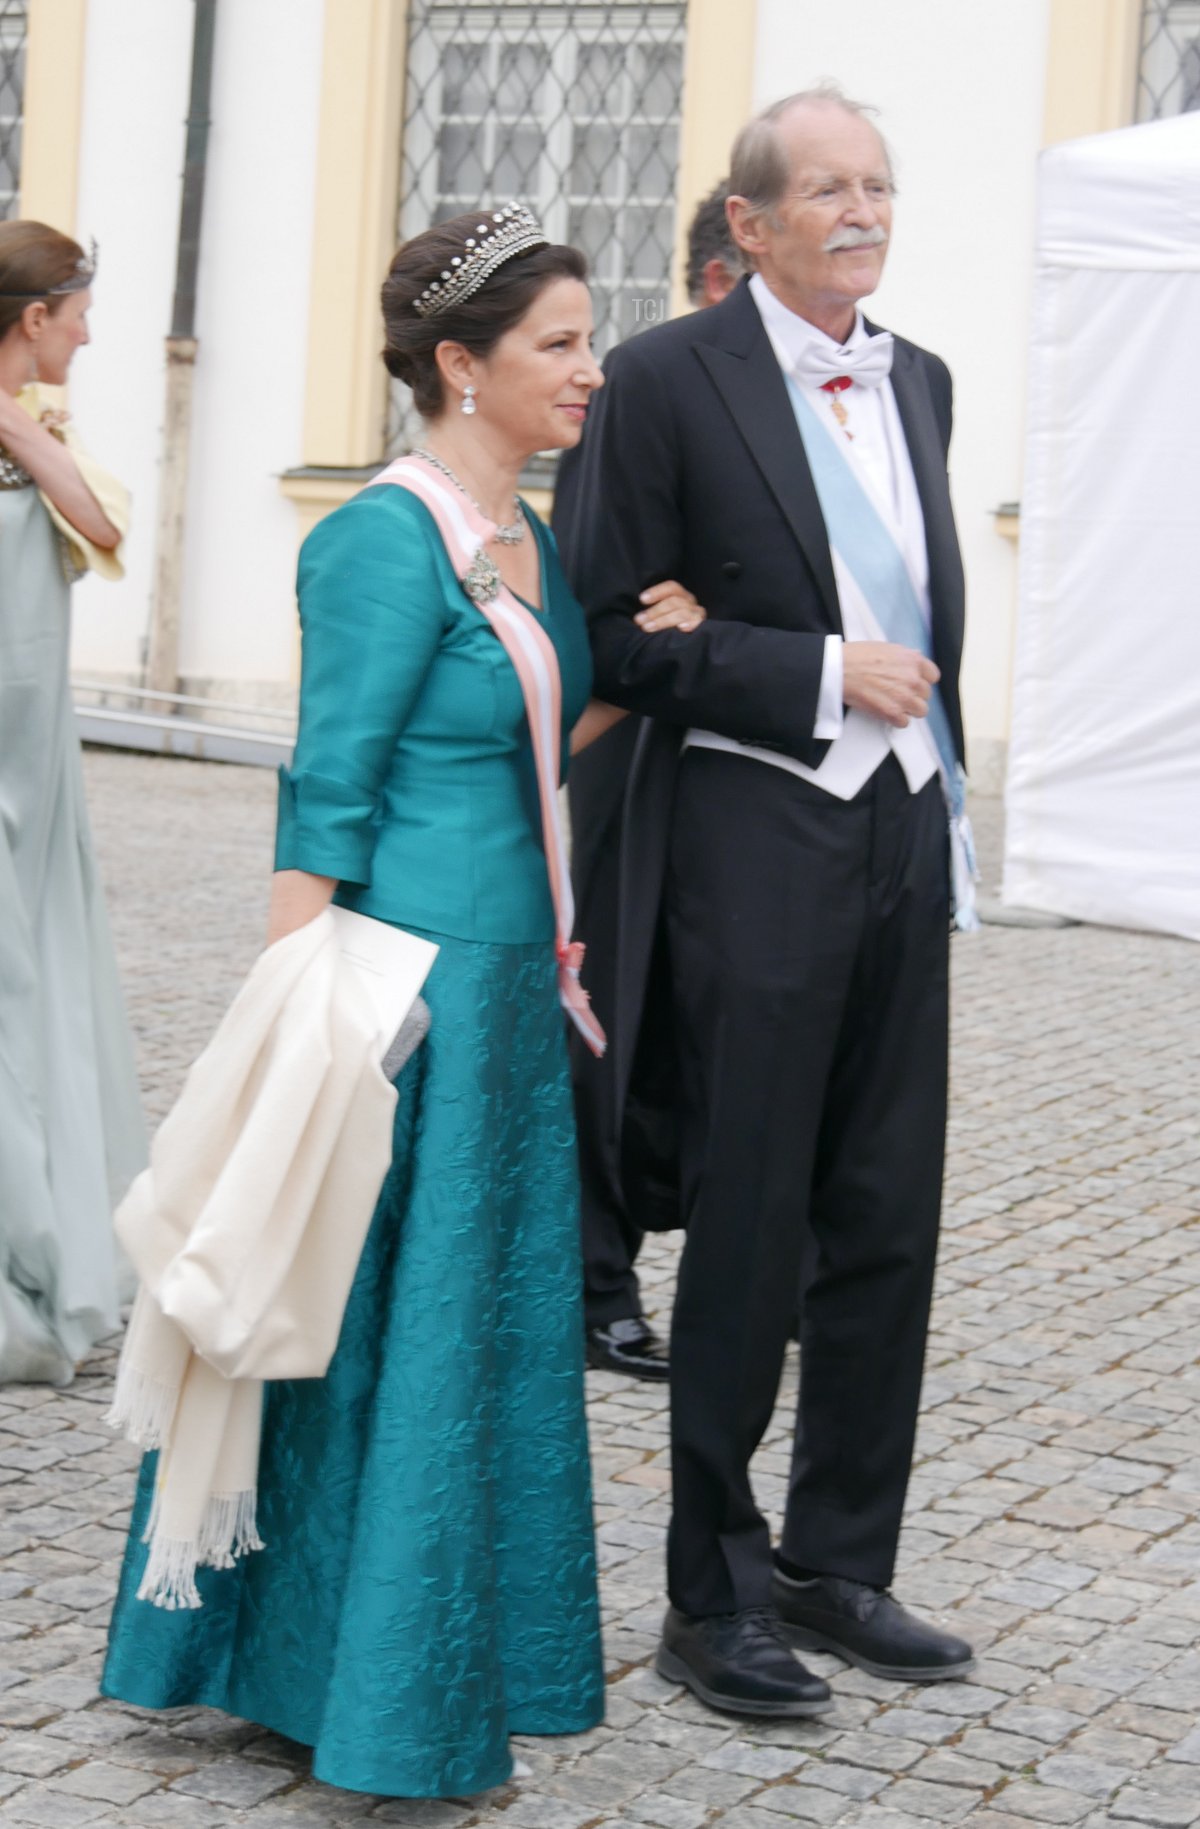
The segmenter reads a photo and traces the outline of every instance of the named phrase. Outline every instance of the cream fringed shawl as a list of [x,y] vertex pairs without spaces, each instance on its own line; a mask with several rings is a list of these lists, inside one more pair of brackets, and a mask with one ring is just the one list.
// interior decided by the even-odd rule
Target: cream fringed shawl
[[139,1176],[116,1215],[116,1229],[139,1274],[140,1288],[122,1355],[110,1421],[141,1447],[161,1449],[155,1502],[147,1535],[151,1551],[139,1597],[168,1608],[200,1606],[196,1567],[228,1567],[244,1552],[262,1547],[254,1520],[263,1379],[322,1377],[335,1348],[348,1295],[390,1157],[396,1092],[382,1072],[378,1018],[361,983],[339,949],[333,916],[328,912],[263,952],[152,1143],[150,1167]]

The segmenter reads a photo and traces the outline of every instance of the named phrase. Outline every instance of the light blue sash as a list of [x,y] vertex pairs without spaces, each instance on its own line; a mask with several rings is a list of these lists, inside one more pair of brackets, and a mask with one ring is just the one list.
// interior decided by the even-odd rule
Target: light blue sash
[[[837,448],[833,434],[821,423],[797,382],[789,374],[787,384],[831,546],[854,579],[887,640],[933,658],[931,634],[900,549],[848,462]],[[940,688],[933,686],[926,720],[938,754],[943,789],[950,815],[956,925],[971,929],[975,924],[973,886],[975,875],[974,849],[965,809],[965,776],[958,760]]]

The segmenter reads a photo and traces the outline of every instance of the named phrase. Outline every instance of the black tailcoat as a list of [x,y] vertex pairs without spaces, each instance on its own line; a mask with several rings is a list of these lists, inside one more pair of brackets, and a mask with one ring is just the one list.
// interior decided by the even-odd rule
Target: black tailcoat
[[[750,1485],[749,1465],[773,1412],[789,1326],[799,1298],[802,1371],[782,1552],[791,1564],[884,1587],[891,1579],[915,1432],[938,1231],[946,1119],[949,883],[945,808],[935,779],[913,794],[891,755],[847,802],[790,772],[708,748],[681,749],[685,730],[696,727],[818,765],[828,747],[813,737],[827,636],[842,633],[830,546],[785,382],[746,283],[722,305],[648,332],[615,351],[578,454],[567,460],[561,526],[569,571],[589,613],[598,695],[643,716],[622,807],[615,1008],[599,1010],[612,1035],[610,1120],[628,1208],[644,1224],[687,1220],[671,1327],[672,1508],[667,1577],[672,1603],[688,1615],[723,1614],[770,1602],[771,1536]],[[951,728],[962,756],[958,685],[964,590],[945,471],[951,412],[949,375],[938,359],[897,340],[892,382],[925,516],[936,658]],[[691,588],[710,616],[695,632],[642,633],[633,620],[641,589],[671,577]],[[591,838],[581,833],[584,887]]]
[[[579,902],[619,841],[621,880],[617,932],[583,932],[604,987],[616,981],[615,1001],[597,1011],[609,1032],[607,1110],[629,1211],[642,1228],[661,1229],[679,1223],[672,1118],[657,1093],[672,1080],[668,1000],[647,1006],[668,848],[675,779],[684,731],[693,725],[818,765],[828,746],[812,737],[826,636],[842,629],[828,539],[787,388],[746,280],[722,304],[650,329],[614,350],[605,363],[607,385],[594,399],[581,445],[562,458],[553,524],[567,572],[589,615],[598,697],[641,714],[630,763],[628,736],[581,756],[571,769],[575,872]],[[958,688],[965,587],[945,468],[952,421],[952,380],[941,359],[898,337],[891,380],[924,511],[933,616],[933,649],[959,759],[965,759]],[[632,621],[639,591],[669,577],[686,584],[709,613],[698,631],[643,634]]]

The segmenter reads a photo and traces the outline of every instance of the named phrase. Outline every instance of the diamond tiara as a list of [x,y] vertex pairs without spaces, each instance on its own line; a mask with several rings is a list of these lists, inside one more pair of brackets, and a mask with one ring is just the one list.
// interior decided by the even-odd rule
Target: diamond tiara
[[499,267],[515,256],[550,243],[538,221],[524,204],[509,204],[491,214],[490,219],[480,222],[474,235],[466,239],[463,254],[453,257],[449,266],[413,302],[414,309],[423,317],[437,315],[470,298]]
[[84,255],[76,262],[73,274],[66,280],[50,289],[50,297],[86,289],[93,283],[98,262],[98,245],[92,237],[90,255]]
[[0,290],[0,297],[27,300],[34,302],[49,297],[54,297],[84,290],[92,285],[98,261],[98,247],[93,237],[90,255],[83,255],[76,261],[70,277],[43,293],[30,293],[5,290]]

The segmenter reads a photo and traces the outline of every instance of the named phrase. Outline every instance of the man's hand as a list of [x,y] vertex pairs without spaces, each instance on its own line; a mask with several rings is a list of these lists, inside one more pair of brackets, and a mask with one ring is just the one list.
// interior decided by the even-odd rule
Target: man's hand
[[866,712],[898,728],[906,727],[910,719],[926,717],[933,687],[941,676],[936,665],[915,651],[897,644],[878,642],[846,642],[843,647],[843,700],[846,705]]

